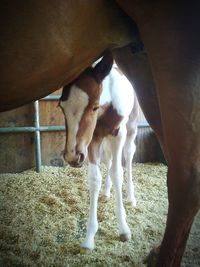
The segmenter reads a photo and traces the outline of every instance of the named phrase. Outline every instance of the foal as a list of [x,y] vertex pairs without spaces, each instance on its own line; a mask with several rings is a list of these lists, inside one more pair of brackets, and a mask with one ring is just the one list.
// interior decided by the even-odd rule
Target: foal
[[[112,180],[115,190],[116,206],[116,214],[118,221],[120,240],[125,241],[131,239],[131,233],[126,221],[126,215],[122,199],[122,183],[123,179],[122,156],[122,151],[128,135],[127,129],[128,123],[133,126],[132,111],[139,108],[133,109],[134,101],[135,100],[132,86],[124,76],[118,72],[114,66],[112,69],[113,60],[112,56],[109,52],[94,68],[89,68],[85,71],[71,84],[64,88],[60,101],[60,106],[64,114],[66,123],[66,142],[64,154],[64,158],[72,167],[81,167],[88,154],[89,163],[88,170],[88,178],[90,193],[90,209],[86,236],[84,241],[81,246],[81,252],[94,249],[94,237],[98,229],[97,212],[97,205],[102,179],[99,167],[101,158],[102,143],[107,144],[110,159],[109,174]],[[131,180],[128,185],[130,188],[129,200],[134,202],[134,188]],[[136,136],[136,130],[130,127],[129,136]],[[108,184],[107,197],[109,194],[111,183],[108,179]],[[131,150],[132,141],[129,145]]]
[[[134,97],[133,108],[130,115],[128,121],[126,125],[127,134],[126,135],[126,139],[123,148],[122,163],[123,161],[127,174],[127,182],[126,186],[127,196],[127,200],[128,204],[134,207],[136,207],[136,200],[134,190],[135,192],[134,187],[132,173],[132,162],[136,149],[135,141],[137,134],[137,130],[139,115],[139,104],[136,96],[134,92]],[[112,185],[112,180],[110,176],[110,170],[112,163],[112,152],[110,144],[110,140],[108,138],[104,138],[102,144],[101,148],[102,152],[101,153],[101,162],[102,162],[106,165],[107,169],[107,175],[105,183],[104,196],[103,194],[102,200],[106,202],[110,197],[110,192]],[[117,66],[114,66],[115,69],[119,71]],[[123,75],[121,74],[117,74],[115,71],[115,75]],[[112,79],[112,77],[108,78]],[[97,123],[98,125],[98,120]]]

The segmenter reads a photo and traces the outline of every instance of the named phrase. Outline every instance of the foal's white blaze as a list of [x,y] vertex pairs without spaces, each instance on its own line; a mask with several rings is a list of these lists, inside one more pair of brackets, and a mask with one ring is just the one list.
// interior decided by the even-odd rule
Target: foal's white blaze
[[76,157],[76,145],[77,145],[76,141],[76,137],[79,127],[79,123],[83,115],[84,111],[87,106],[89,102],[89,98],[87,94],[82,90],[76,86],[72,86],[70,90],[70,93],[67,100],[65,101],[61,101],[60,105],[63,109],[67,122],[68,128],[68,136],[66,144],[66,150],[68,151],[65,151],[66,155],[65,157],[66,161],[71,162],[72,160],[73,162]]

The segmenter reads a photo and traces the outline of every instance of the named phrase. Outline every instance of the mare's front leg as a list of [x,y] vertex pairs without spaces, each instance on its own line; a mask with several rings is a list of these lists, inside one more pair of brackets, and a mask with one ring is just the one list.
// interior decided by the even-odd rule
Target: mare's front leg
[[88,149],[89,164],[88,167],[88,180],[90,195],[90,201],[89,216],[87,226],[87,231],[86,236],[81,246],[80,252],[85,253],[90,250],[93,250],[95,246],[94,239],[96,233],[98,229],[97,211],[97,207],[100,188],[101,188],[102,178],[99,167],[100,161],[100,149],[101,141],[103,140],[96,140],[94,137]]
[[[160,139],[164,144],[163,148],[168,162],[168,175],[167,180],[169,205],[165,233],[160,248],[156,265],[158,267],[179,267],[180,265],[192,223],[196,214],[200,207],[200,108],[200,22],[199,17],[200,1],[192,1],[192,3],[184,1],[181,7],[174,1],[154,1],[154,6],[147,4],[134,6],[134,1],[122,1],[118,0],[127,12],[135,18],[140,31],[141,37],[150,60],[153,74],[157,88],[157,96],[162,128],[162,135]],[[129,12],[134,10],[133,15]],[[151,118],[150,123],[155,121]],[[153,266],[151,262],[149,266]]]
[[[164,5],[160,4],[154,8],[160,12],[152,15],[148,23],[141,21],[142,30],[141,34],[150,58],[154,75],[158,90],[158,94],[164,134],[168,158],[168,175],[167,179],[169,204],[166,228],[165,232],[161,245],[156,266],[169,266],[177,267],[181,265],[181,261],[192,223],[196,214],[200,207],[200,119],[200,52],[199,48],[200,42],[200,30],[199,11],[200,5],[199,1],[192,1],[191,8],[184,4],[181,9],[173,2],[168,1]],[[154,25],[161,25],[155,29]],[[183,20],[183,14],[188,14],[186,15]]]
[[131,239],[131,232],[126,221],[126,214],[123,203],[122,193],[123,173],[123,169],[121,161],[122,157],[122,151],[126,136],[126,127],[124,126],[120,128],[120,129],[117,136],[113,137],[109,137],[111,143],[111,147],[113,159],[112,164],[110,171],[110,173],[113,184],[115,191],[116,210],[116,214],[118,221],[119,230],[120,238],[121,241],[126,241]]

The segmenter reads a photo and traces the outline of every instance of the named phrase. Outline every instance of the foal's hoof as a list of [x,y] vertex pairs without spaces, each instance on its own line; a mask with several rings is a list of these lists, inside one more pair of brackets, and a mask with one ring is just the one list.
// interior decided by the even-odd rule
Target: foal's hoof
[[80,249],[80,254],[87,254],[91,252],[92,252],[92,250],[88,248],[82,247]]
[[125,242],[131,240],[131,234],[121,234],[120,237],[120,241]]
[[105,203],[109,201],[110,197],[106,196],[107,195],[103,195],[100,197],[100,201],[103,203]]
[[145,264],[147,264],[147,267],[155,267],[157,262],[159,252],[160,248],[161,247],[156,247],[158,248],[153,248],[150,252],[149,254],[144,261]]
[[134,201],[129,201],[128,200],[127,205],[131,207],[136,207],[136,201],[132,200]]

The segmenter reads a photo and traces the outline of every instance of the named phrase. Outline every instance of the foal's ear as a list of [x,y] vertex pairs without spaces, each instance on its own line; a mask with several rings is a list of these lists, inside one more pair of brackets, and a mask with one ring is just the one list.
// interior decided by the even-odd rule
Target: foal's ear
[[66,101],[68,99],[70,92],[71,87],[73,83],[72,81],[70,84],[64,86],[62,90],[62,94],[60,98],[60,101]]
[[102,82],[104,78],[108,75],[112,67],[113,63],[113,57],[110,51],[109,51],[105,53],[101,61],[94,67],[93,72],[94,75],[97,82],[100,83]]

